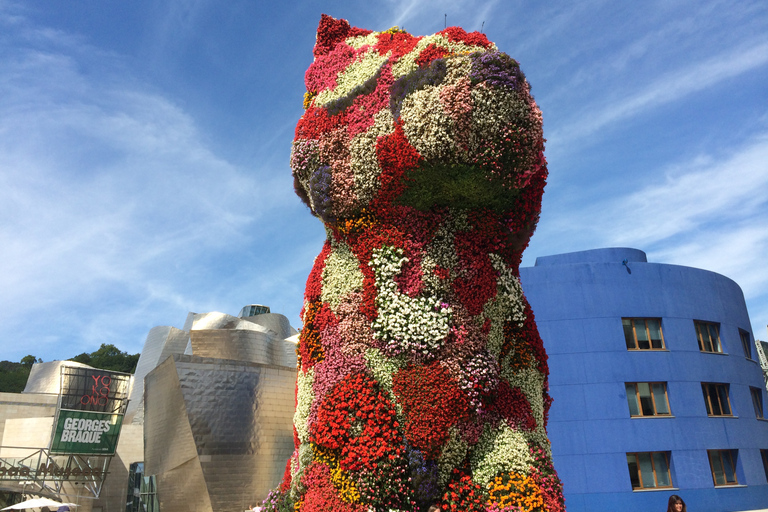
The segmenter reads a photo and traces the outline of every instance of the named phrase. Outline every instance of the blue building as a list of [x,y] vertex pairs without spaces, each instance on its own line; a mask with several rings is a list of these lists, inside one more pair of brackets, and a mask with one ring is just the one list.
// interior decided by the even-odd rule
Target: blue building
[[670,494],[681,495],[691,511],[725,512],[768,508],[768,421],[765,412],[765,387],[757,357],[743,293],[736,283],[721,275],[700,269],[647,262],[644,251],[614,247],[538,258],[534,267],[521,268],[521,280],[549,356],[550,392],[553,399],[548,428],[555,466],[563,482],[568,512],[595,511],[664,511]]

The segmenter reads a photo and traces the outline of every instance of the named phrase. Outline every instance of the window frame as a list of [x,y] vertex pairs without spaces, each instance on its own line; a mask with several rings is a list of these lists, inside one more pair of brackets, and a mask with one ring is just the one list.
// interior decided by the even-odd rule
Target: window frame
[[[730,401],[729,384],[725,383],[720,383],[702,382],[701,385],[708,417],[734,417],[733,410]],[[711,401],[711,394],[707,388],[710,386],[714,386],[716,390],[715,396],[718,398],[718,407],[722,414],[715,414]],[[729,411],[726,415],[722,413],[723,409],[721,399],[720,389],[724,389],[727,406]]]
[[763,399],[762,388],[750,387],[750,392],[754,409],[755,409],[756,419],[766,419],[765,417]]
[[[662,489],[669,489],[674,488],[671,471],[671,454],[667,451],[660,451],[656,452],[626,452],[628,470],[630,474],[630,482],[633,491],[638,491]],[[651,468],[653,473],[654,485],[649,486],[643,485],[642,471],[639,460],[639,455],[647,455],[651,463]],[[654,458],[658,454],[663,455],[666,466],[666,474],[669,485],[659,485],[659,481],[658,474]],[[636,471],[636,476],[639,486],[635,487],[633,483],[633,474],[630,460],[630,457],[634,457],[634,463]]]
[[[622,317],[622,326],[625,338],[625,345],[627,346],[627,350],[636,351],[650,351],[667,350],[664,338],[662,324],[662,319],[659,317]],[[654,320],[658,322],[658,329],[661,343],[661,347],[653,347],[650,330],[648,323],[649,320]],[[649,344],[649,348],[641,348],[637,333],[637,329],[635,323],[640,321],[644,322],[647,339]],[[632,331],[632,340],[634,344],[634,348],[629,346],[629,341],[627,338],[627,329],[624,321],[629,321]]]
[[[668,394],[667,382],[625,382],[625,391],[627,394],[627,401],[631,418],[643,418],[666,417],[672,417]],[[644,415],[639,386],[641,384],[646,384],[649,386],[650,396],[653,412],[652,414],[645,414]],[[658,412],[658,408],[656,402],[656,394],[653,389],[653,385],[663,385],[664,398],[666,402],[666,408],[668,412],[664,413]],[[629,396],[629,392],[630,386],[633,386],[635,391],[635,398],[639,414],[633,414]]]
[[[729,450],[707,450],[711,473],[713,480],[714,487],[734,486],[739,485],[737,471],[736,463],[738,459],[738,455],[737,450]],[[719,460],[723,473],[725,479],[724,483],[718,483],[713,462],[715,460]],[[722,456],[727,454],[727,459],[730,463],[730,464],[734,481],[729,482],[727,478],[725,463],[726,459]],[[734,457],[734,451],[736,454]]]
[[752,347],[751,336],[749,332],[743,329],[739,329],[739,333],[741,341],[745,356],[749,360],[754,360],[752,356]]
[[766,480],[767,483],[768,481],[768,449],[760,449],[761,457],[764,469]]
[[[724,354],[722,342],[720,338],[720,323],[698,320],[694,320],[694,325],[698,344],[700,352]],[[707,332],[712,350],[706,350],[701,330],[703,327],[707,327]],[[716,335],[717,350],[714,350],[715,347],[711,345],[712,343],[712,334],[709,328],[714,328]]]

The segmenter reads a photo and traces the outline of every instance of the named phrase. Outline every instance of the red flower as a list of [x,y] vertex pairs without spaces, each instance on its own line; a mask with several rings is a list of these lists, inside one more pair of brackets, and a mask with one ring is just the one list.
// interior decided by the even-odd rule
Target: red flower
[[449,41],[456,42],[462,42],[468,45],[479,46],[486,48],[490,47],[491,43],[483,33],[475,32],[468,33],[463,29],[459,27],[449,27],[438,33],[447,37]]
[[429,65],[432,61],[442,58],[446,55],[450,53],[446,48],[439,47],[432,43],[427,46],[424,50],[422,50],[415,62],[419,67],[425,67]]
[[449,435],[448,429],[453,425],[466,419],[470,413],[469,401],[445,368],[438,361],[425,366],[410,366],[399,371],[393,378],[393,391],[402,407],[406,422],[405,427],[406,437],[411,445],[422,451],[427,458],[434,459],[438,457]]
[[510,427],[523,430],[531,431],[535,429],[536,423],[528,400],[524,393],[518,388],[512,388],[507,382],[502,380],[497,390],[493,408],[506,420]]
[[390,60],[391,63],[396,62],[399,58],[413,50],[422,37],[416,37],[404,32],[399,32],[393,33],[383,32],[378,35],[378,42],[375,47],[380,55],[384,55],[391,51]]
[[355,27],[351,27],[348,21],[343,19],[337,19],[322,13],[318,27],[315,46],[313,52],[315,57],[327,54],[336,44],[343,41],[347,38],[371,33],[371,30],[362,29]]

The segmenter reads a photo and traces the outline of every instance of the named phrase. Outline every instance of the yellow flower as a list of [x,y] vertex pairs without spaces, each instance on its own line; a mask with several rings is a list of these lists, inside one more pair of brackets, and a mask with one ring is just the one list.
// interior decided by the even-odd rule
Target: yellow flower
[[516,506],[527,512],[539,512],[543,510],[544,503],[541,491],[538,486],[530,476],[525,475],[515,472],[498,474],[489,482],[487,487],[489,492],[489,503],[495,503],[502,507]]
[[306,111],[311,105],[313,99],[317,96],[317,92],[315,91],[308,91],[304,93],[303,107]]

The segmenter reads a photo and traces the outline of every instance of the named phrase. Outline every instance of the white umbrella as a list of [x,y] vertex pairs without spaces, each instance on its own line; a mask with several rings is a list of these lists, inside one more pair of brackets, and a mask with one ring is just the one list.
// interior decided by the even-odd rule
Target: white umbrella
[[38,508],[46,507],[53,508],[57,508],[65,505],[71,507],[76,507],[76,504],[68,503],[62,503],[46,498],[35,498],[1,509],[2,510],[16,510]]

